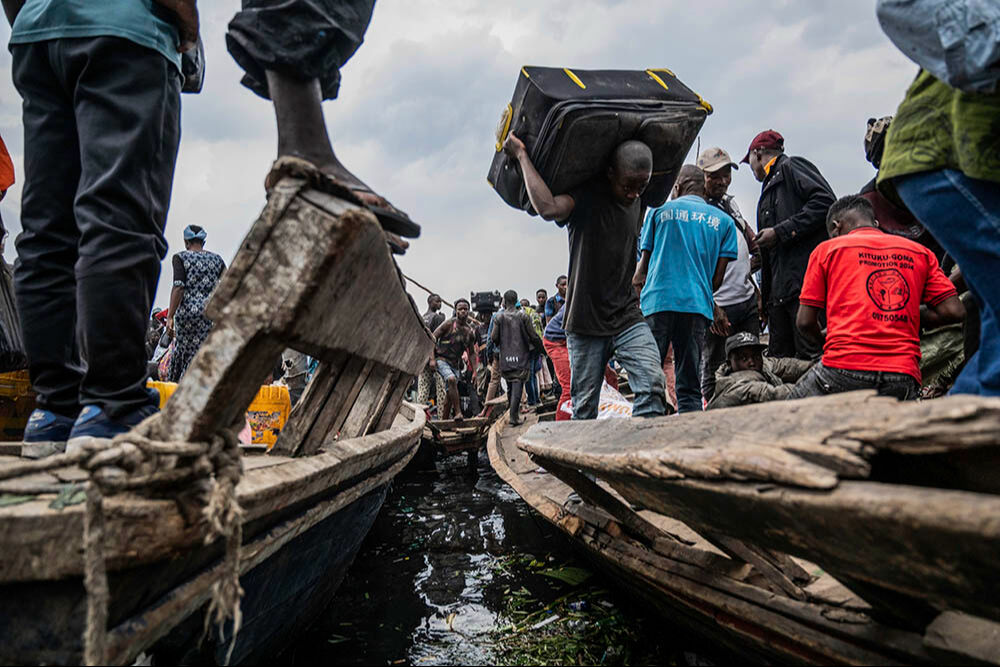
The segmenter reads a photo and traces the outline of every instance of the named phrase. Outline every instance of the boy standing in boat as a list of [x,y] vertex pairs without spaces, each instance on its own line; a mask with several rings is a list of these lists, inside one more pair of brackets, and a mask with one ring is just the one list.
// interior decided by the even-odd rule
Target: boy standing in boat
[[636,264],[636,249],[643,211],[640,197],[651,177],[653,159],[649,147],[639,141],[627,141],[616,148],[605,172],[567,193],[554,195],[531,161],[523,142],[511,132],[503,147],[519,163],[531,203],[541,217],[568,228],[570,253],[565,322],[572,374],[572,396],[574,404],[574,419],[595,419],[597,415],[604,369],[613,354],[628,372],[630,386],[635,393],[633,415],[639,417],[663,415],[666,411],[665,384],[656,343],[639,307],[639,300],[631,284]]
[[500,373],[508,385],[509,423],[514,426],[521,424],[520,405],[522,390],[529,378],[533,356],[542,348],[542,342],[527,313],[517,309],[517,293],[510,289],[504,295],[504,308],[495,318],[491,335],[491,340],[497,348]]
[[194,0],[71,2],[67,0],[2,0],[12,27],[10,43],[14,84],[23,98],[25,172],[15,285],[31,379],[39,403],[25,430],[26,454],[38,456],[64,449],[68,439],[111,436],[126,431],[157,409],[155,398],[146,391],[145,333],[166,244],[164,232],[180,135],[181,52],[197,41],[198,25]]
[[703,407],[700,376],[702,345],[706,330],[713,319],[713,294],[721,285],[729,262],[737,258],[738,250],[735,224],[729,215],[705,202],[705,176],[701,169],[693,165],[685,165],[679,172],[674,189],[676,198],[648,213],[640,241],[641,258],[635,272],[633,284],[640,293],[642,311],[657,343],[662,364],[669,347],[673,348],[678,406],[678,412],[700,411]]
[[456,421],[461,421],[463,417],[459,402],[458,381],[461,370],[463,352],[467,355],[473,378],[476,373],[476,335],[469,321],[470,302],[463,298],[455,300],[455,317],[443,322],[434,332],[435,345],[430,362],[431,367],[435,369],[445,383],[448,397],[443,413],[438,416],[443,419],[451,419],[453,414]]
[[[921,385],[919,328],[931,329],[963,320],[965,311],[954,287],[938,266],[937,259],[929,249],[911,240],[880,231],[871,203],[861,196],[853,195],[839,199],[829,210],[828,228],[831,239],[819,245],[810,257],[802,289],[797,324],[801,334],[817,345],[824,344],[824,357],[799,380],[789,398],[799,398],[862,389],[874,389],[880,394],[907,400],[916,400]],[[826,311],[827,332],[821,330],[820,313]]]

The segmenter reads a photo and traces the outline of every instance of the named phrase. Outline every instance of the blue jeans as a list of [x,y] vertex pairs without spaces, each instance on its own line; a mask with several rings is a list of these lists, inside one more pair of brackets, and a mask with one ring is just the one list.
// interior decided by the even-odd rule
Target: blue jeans
[[701,314],[666,311],[650,314],[646,319],[658,348],[660,363],[665,359],[669,347],[673,344],[678,413],[698,411],[702,411],[702,394],[700,376],[702,357],[702,344],[709,321]]
[[1000,309],[1000,282],[997,278],[997,270],[1000,265],[1000,184],[968,177],[956,170],[947,169],[899,177],[894,181],[899,196],[910,210],[959,265],[966,281],[981,310],[980,348],[968,361],[951,390],[952,394],[1000,395],[1000,327],[997,322]]
[[524,384],[527,393],[528,405],[537,405],[539,401],[537,377],[536,374],[540,367],[540,359],[537,354],[532,353],[530,360],[528,381]]
[[567,332],[567,339],[571,371],[571,394],[573,406],[573,419],[596,419],[605,367],[613,354],[628,373],[630,386],[635,395],[633,410],[633,417],[658,416],[666,413],[665,381],[655,340],[646,322],[640,322],[614,336],[587,336]]
[[874,371],[863,371],[834,368],[818,363],[813,366],[797,381],[788,398],[790,400],[813,396],[820,396],[857,390],[874,389],[881,396],[891,396],[901,400],[917,400],[921,385],[909,374]]

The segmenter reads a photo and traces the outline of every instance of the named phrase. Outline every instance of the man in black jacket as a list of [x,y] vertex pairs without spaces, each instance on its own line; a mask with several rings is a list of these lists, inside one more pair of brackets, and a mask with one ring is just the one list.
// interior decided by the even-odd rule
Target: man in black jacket
[[516,291],[509,290],[504,294],[503,301],[504,309],[496,316],[490,336],[498,351],[500,372],[508,384],[509,424],[515,426],[521,424],[520,405],[522,390],[529,378],[531,370],[531,356],[542,349],[542,341],[532,326],[528,315],[522,310],[517,309],[518,300]]
[[755,239],[755,246],[762,254],[762,296],[764,311],[761,318],[769,324],[769,356],[817,359],[821,352],[820,347],[803,337],[795,327],[800,291],[810,254],[816,246],[827,239],[826,220],[827,213],[835,198],[831,187],[815,166],[804,158],[784,155],[784,138],[772,129],[757,135],[751,143],[746,155],[741,162],[749,164],[756,179],[762,183],[757,220],[759,232]]

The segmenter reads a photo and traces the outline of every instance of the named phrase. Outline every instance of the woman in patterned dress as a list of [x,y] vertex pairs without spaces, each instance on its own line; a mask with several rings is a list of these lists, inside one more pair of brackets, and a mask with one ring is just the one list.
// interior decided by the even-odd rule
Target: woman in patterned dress
[[168,331],[175,336],[168,380],[177,383],[212,328],[212,323],[204,315],[205,306],[226,267],[220,256],[204,249],[204,244],[207,234],[203,227],[190,225],[184,229],[185,250],[173,256],[173,281],[167,323]]

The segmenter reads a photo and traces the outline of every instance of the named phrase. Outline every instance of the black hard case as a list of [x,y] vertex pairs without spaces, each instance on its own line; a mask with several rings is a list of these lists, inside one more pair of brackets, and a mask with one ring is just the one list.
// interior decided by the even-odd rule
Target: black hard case
[[637,71],[615,70],[573,70],[561,68],[523,67],[519,76],[512,100],[498,128],[496,150],[487,180],[507,204],[533,214],[518,163],[500,149],[508,132],[513,131],[525,144],[532,161],[554,194],[565,193],[606,169],[613,149],[626,140],[637,139],[650,146],[654,155],[653,176],[642,198],[646,206],[658,206],[666,201],[680,167],[711,109],[710,105],[665,69]]

